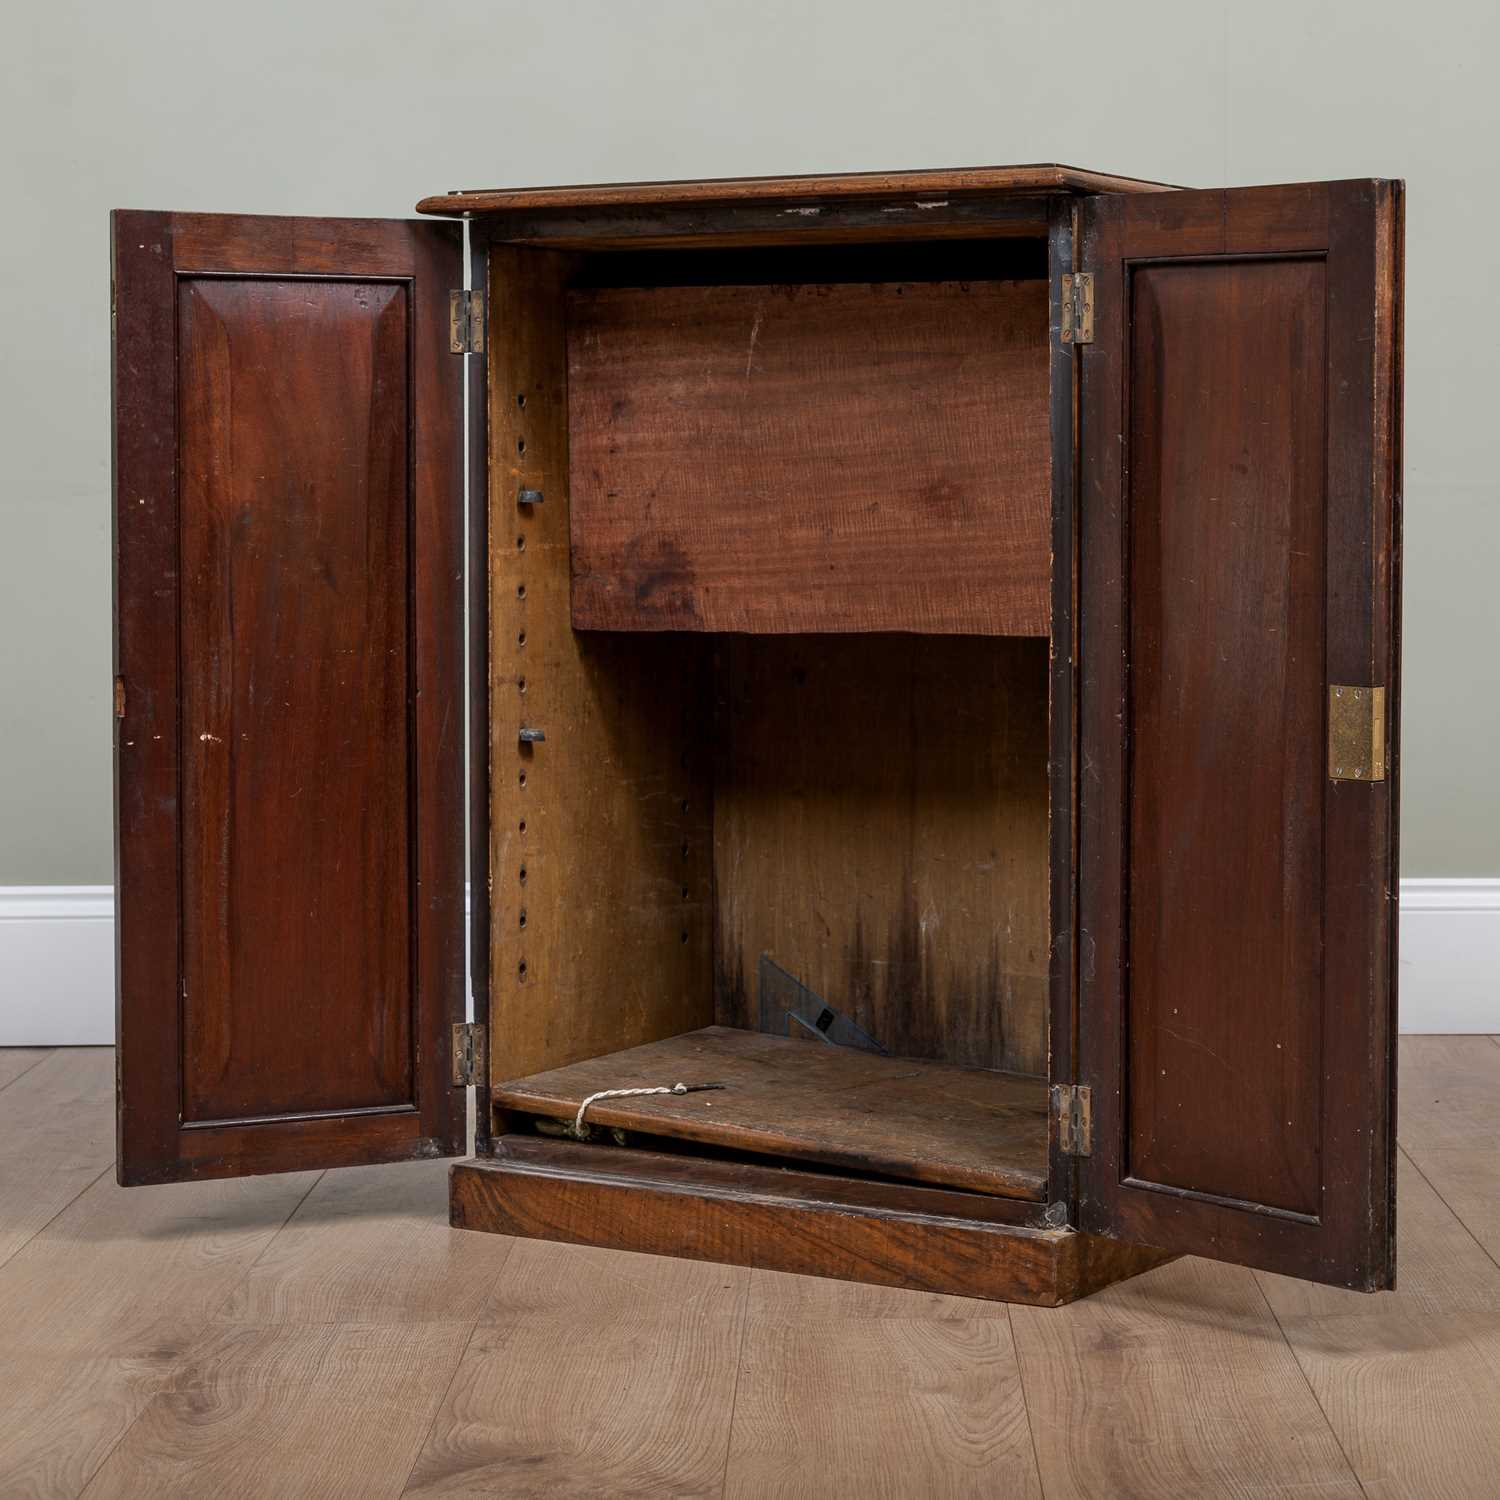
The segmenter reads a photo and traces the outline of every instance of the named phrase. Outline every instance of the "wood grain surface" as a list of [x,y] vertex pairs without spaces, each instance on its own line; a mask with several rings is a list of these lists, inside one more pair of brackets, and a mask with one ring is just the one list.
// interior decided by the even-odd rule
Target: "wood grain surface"
[[[1135,1178],[1310,1215],[1318,1213],[1322,1015],[1324,676],[1326,273],[1321,260],[1144,266],[1133,277],[1130,453],[1132,461],[1130,803],[1129,1173]],[[1235,1121],[1229,1133],[1185,1128],[1183,1121],[1216,1116]]]
[[573,624],[580,629],[792,632],[901,630],[931,633],[1048,634],[1050,465],[1046,283],[1021,281],[579,289],[568,300],[569,465],[573,562]]
[[[712,1019],[712,847],[710,833],[707,650],[701,640],[579,635],[570,626],[568,443],[563,299],[571,263],[551,253],[495,247],[489,254],[490,628],[490,1072],[494,1081],[621,1049],[705,1024]],[[518,504],[522,488],[542,493],[541,504]],[[522,728],[541,731],[542,742],[521,742]]]
[[1096,274],[1096,340],[1082,352],[1082,634],[1080,842],[1081,1076],[1093,1085],[1095,1145],[1080,1167],[1082,1227],[1369,1290],[1391,1284],[1396,800],[1392,782],[1328,779],[1323,701],[1328,684],[1383,686],[1393,706],[1398,686],[1392,579],[1398,530],[1400,183],[1361,181],[1089,200],[1081,209],[1083,266]]
[[1047,1088],[1044,1080],[919,1060],[899,1059],[831,1045],[718,1026],[495,1085],[494,1100],[500,1109],[570,1121],[586,1096],[608,1089],[719,1082],[724,1088],[674,1095],[600,1100],[586,1117],[596,1125],[860,1170],[884,1176],[1041,1201],[1046,1191]]
[[739,1500],[816,1495],[898,1496],[919,1472],[932,1495],[1040,1500],[1042,1494],[1010,1323],[968,1299],[933,1296],[925,1301],[920,1318],[911,1316],[912,1295],[869,1286],[842,1288],[837,1300],[806,1292],[803,1279],[757,1272],[751,1284],[725,1496]]
[[1044,1492],[1049,1496],[1148,1500],[1167,1495],[1266,1497],[1303,1494],[1358,1500],[1361,1492],[1324,1413],[1305,1381],[1249,1271],[1185,1259],[1066,1307],[1049,1310],[1014,1307],[1012,1321]]
[[117,880],[119,905],[120,1162],[122,1180],[144,1182],[459,1152],[463,1146],[463,1096],[451,1086],[448,1041],[464,1005],[460,363],[446,353],[447,291],[461,267],[453,228],[392,222],[123,213],[114,216],[114,434]]
[[847,198],[872,199],[913,195],[1162,191],[1166,185],[1051,163],[967,168],[700,179],[461,191],[430,196],[419,201],[416,211],[444,215],[528,210],[545,211],[659,206],[666,204],[713,204]]
[[837,1278],[903,1289],[1054,1306],[1155,1267],[1166,1257],[1159,1252],[1045,1226],[1043,1216],[1017,1200],[833,1176],[750,1162],[705,1160],[661,1151],[607,1148],[519,1135],[499,1136],[493,1157],[457,1164],[453,1170],[453,1225],[571,1245],[647,1252],[677,1258]]
[[894,1054],[1045,1076],[1048,942],[1048,842],[1047,649],[1042,641],[876,635],[781,638],[730,637],[716,642],[714,823],[716,1020],[750,1029],[760,1025],[759,964],[767,956]]
[[[1141,1497],[1379,1496],[1379,1500],[1493,1500],[1500,1434],[1490,1417],[1500,1399],[1500,1279],[1483,1212],[1500,1198],[1500,1047],[1485,1038],[1406,1038],[1403,1132],[1440,1108],[1446,1140],[1460,1131],[1475,1145],[1414,1146],[1401,1177],[1401,1289],[1372,1298],[1194,1260],[1163,1267],[1065,1308],[1043,1309],[553,1243],[514,1242],[456,1347],[437,1315],[454,1279],[436,1254],[418,1250],[419,1272],[404,1283],[394,1261],[425,1237],[503,1247],[504,1240],[444,1229],[445,1163],[363,1171],[351,1197],[308,1198],[312,1175],[122,1190],[105,1174],[0,1266],[0,1494],[76,1498],[97,1475],[101,1493],[201,1497],[208,1476],[227,1492],[400,1494],[845,1495],[851,1473],[866,1494],[899,1497],[960,1493],[993,1476],[989,1493]],[[30,1125],[11,1115],[0,1133],[0,1178],[50,1128],[40,1095]],[[94,1063],[87,1119],[109,1114],[108,1052],[56,1052],[56,1075]],[[235,1295],[258,1261],[273,1265],[289,1323],[247,1320],[280,1313],[275,1298]],[[91,1144],[55,1135],[48,1159],[65,1173],[91,1166]],[[276,1242],[292,1232],[310,1257],[306,1280]],[[1431,1187],[1462,1152],[1464,1192]],[[377,1306],[389,1291],[396,1322],[383,1323]],[[0,1076],[19,1066],[0,1051]]]
[[0,1136],[10,1148],[0,1154],[0,1265],[113,1164],[113,1114],[101,1105],[114,1085],[112,1057],[105,1049],[71,1049],[53,1052],[0,1050],[0,1067],[9,1072],[11,1081],[0,1089]]
[[[717,1496],[721,1493],[730,1433],[723,1416],[733,1404],[744,1327],[747,1272],[727,1267],[573,1248],[521,1241],[514,1247],[505,1286],[492,1293],[409,1482],[409,1495],[535,1497],[617,1495]],[[589,1378],[578,1379],[578,1353],[588,1349]]]

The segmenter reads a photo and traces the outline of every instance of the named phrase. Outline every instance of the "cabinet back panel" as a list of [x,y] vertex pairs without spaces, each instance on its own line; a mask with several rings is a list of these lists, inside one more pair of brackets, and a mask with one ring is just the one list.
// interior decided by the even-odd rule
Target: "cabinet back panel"
[[758,1023],[757,970],[764,953],[896,1055],[1045,1075],[1048,948],[1047,644],[1038,640],[857,635],[722,639],[717,647],[718,742],[714,802],[716,999],[719,1024],[754,1028]]
[[[1133,278],[1131,398],[1130,822],[1128,1171],[1134,1178],[1313,1215],[1319,1211],[1319,1057],[1322,1021],[1325,566],[1325,269],[1321,259],[1141,267]],[[1201,1114],[1235,1119],[1235,1132],[1201,1133],[1181,1126]]]
[[410,487],[407,287],[398,282],[193,278],[179,283],[182,613],[180,617],[182,857],[182,1117],[188,1122],[414,1104],[411,813],[408,594]]
[[568,298],[568,382],[574,623],[581,629],[794,632],[897,631],[1044,636],[1049,630],[1050,470],[1047,283],[1037,280],[578,288]]

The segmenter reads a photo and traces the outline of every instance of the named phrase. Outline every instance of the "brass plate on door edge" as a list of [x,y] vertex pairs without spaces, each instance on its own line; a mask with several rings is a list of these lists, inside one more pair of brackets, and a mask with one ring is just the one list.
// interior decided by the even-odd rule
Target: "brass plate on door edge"
[[1333,780],[1382,781],[1386,773],[1385,738],[1385,687],[1331,685],[1329,689],[1328,723],[1329,775]]

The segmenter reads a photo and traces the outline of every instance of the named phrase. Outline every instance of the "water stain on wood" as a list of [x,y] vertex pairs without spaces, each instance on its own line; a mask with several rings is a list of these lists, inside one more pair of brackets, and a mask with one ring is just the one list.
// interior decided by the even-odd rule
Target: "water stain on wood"
[[718,652],[714,831],[716,1016],[722,1025],[757,1026],[756,967],[764,952],[896,1055],[1035,1073],[1046,1071],[1047,916],[1046,649],[1044,642],[966,638],[938,641],[896,636],[829,636],[773,639],[722,638]]

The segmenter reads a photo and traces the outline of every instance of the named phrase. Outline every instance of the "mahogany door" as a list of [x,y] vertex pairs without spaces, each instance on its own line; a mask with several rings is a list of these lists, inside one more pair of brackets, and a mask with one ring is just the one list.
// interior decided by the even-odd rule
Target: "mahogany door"
[[447,290],[462,284],[458,227],[445,224],[122,212],[113,215],[118,1176],[128,1184],[461,1153],[466,1094],[450,1082],[451,1025],[463,1020],[462,360],[448,354]]
[[1093,1150],[1080,1164],[1080,1222],[1084,1229],[1365,1290],[1392,1285],[1399,511],[1401,184],[1359,181],[1223,191],[1096,197],[1082,205],[1080,268],[1095,275],[1095,341],[1081,349],[1080,1042],[1082,1081],[1092,1086]]

